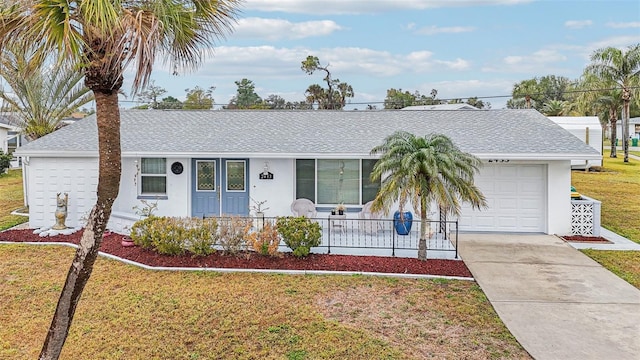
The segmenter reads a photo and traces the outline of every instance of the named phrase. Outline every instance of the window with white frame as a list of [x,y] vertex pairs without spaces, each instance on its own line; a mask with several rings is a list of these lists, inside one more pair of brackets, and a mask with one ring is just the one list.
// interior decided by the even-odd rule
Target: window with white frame
[[380,188],[380,179],[371,181],[370,176],[377,159],[296,159],[296,198],[307,198],[318,204],[330,205],[342,203],[349,205],[362,205],[374,199]]
[[166,195],[166,158],[141,158],[140,180],[141,186],[140,191],[141,195]]

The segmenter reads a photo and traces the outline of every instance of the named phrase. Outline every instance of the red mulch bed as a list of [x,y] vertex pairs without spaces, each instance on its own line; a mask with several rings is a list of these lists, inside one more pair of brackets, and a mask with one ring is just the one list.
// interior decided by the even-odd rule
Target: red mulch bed
[[609,243],[613,243],[605,238],[594,236],[584,236],[574,235],[572,236],[562,236],[563,240],[570,242],[592,243],[602,243],[604,244]]
[[[417,274],[468,277],[472,276],[463,261],[457,260],[431,259],[424,261],[411,258],[371,256],[335,255],[325,254],[311,254],[307,257],[302,259],[297,258],[288,253],[284,253],[278,258],[263,256],[253,252],[248,252],[237,255],[227,255],[220,251],[208,256],[196,256],[186,255],[174,256],[162,255],[150,250],[143,249],[137,246],[129,247],[122,246],[121,242],[123,235],[113,233],[104,237],[100,250],[119,257],[152,266],[201,268],[205,267],[220,268],[255,269],[299,270],[318,270]],[[0,231],[0,241],[23,242],[64,242],[78,244],[82,233],[79,231],[71,235],[60,235],[52,237],[41,237],[35,234],[29,229]]]

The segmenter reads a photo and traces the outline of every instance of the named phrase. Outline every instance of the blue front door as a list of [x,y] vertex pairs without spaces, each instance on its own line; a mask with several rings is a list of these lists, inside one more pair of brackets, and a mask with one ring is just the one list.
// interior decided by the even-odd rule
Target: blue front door
[[223,185],[221,193],[222,197],[222,214],[229,215],[236,215],[245,216],[249,215],[249,195],[248,188],[249,184],[247,175],[248,169],[248,159],[222,159],[222,180]]
[[192,217],[203,217],[220,216],[221,214],[246,216],[249,214],[248,171],[248,159],[192,159]]
[[220,170],[219,172],[220,163],[220,159],[192,159],[192,217],[205,217],[218,216],[220,213],[220,201],[221,197],[220,192],[221,188],[220,181]]

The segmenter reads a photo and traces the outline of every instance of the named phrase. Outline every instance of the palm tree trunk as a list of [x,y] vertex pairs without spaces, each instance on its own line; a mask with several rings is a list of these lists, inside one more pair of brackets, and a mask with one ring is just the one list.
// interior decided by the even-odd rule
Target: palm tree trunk
[[629,129],[628,122],[629,124],[630,99],[630,95],[629,90],[625,88],[623,91],[623,96],[624,100],[622,122],[622,144],[624,155],[624,162],[627,163],[629,162]]
[[118,194],[121,174],[120,121],[117,92],[113,91],[108,93],[95,92],[96,109],[99,151],[99,174],[97,190],[97,201],[91,212],[82,236],[81,241],[69,270],[46,338],[39,359],[58,359],[67,336],[74,316],[75,311],[85,286],[89,280],[112,209],[112,205]]
[[418,259],[422,260],[426,260],[427,248],[427,236],[430,232],[430,223],[427,218],[427,211],[426,200],[421,197],[420,202],[421,202],[420,207],[421,211],[420,212],[421,223],[420,232],[420,236],[418,248]]
[[617,136],[617,119],[613,118],[610,119],[611,123],[611,146],[610,157],[613,158],[617,158],[617,150],[616,141],[615,143]]

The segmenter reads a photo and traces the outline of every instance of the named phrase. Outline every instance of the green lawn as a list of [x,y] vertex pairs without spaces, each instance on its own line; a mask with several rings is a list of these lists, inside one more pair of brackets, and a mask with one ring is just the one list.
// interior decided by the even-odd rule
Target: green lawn
[[14,226],[27,221],[28,217],[12,215],[9,213],[24,206],[22,186],[22,173],[20,169],[15,169],[6,174],[0,175],[0,231]]
[[[501,321],[477,284],[470,281],[419,280],[357,276],[303,276],[149,271],[99,257],[90,282],[85,290],[61,358],[68,359],[382,359],[464,358],[469,359],[530,359]],[[0,245],[0,359],[36,359],[43,342],[74,251],[66,246]],[[0,179],[0,228],[5,229],[27,219],[8,214],[23,205],[21,171],[12,171]]]
[[602,225],[608,229],[639,243],[640,243],[640,225],[638,227],[640,210],[640,161],[631,158],[628,163],[623,163],[623,158],[619,153],[617,158],[610,158],[607,150],[603,157],[604,172],[594,172],[572,171],[572,184],[580,193],[598,200],[602,201]]
[[[360,276],[312,276],[150,271],[99,257],[92,277],[85,290],[61,357],[65,359],[418,359],[431,358],[464,359],[530,359],[500,320],[478,285],[472,281],[419,280]],[[36,359],[45,336],[74,250],[64,246],[0,245],[0,359]]]
[[[640,161],[632,159],[627,163],[623,163],[623,158],[618,152],[618,158],[610,158],[608,150],[604,155],[604,172],[590,172],[576,171],[572,172],[572,183],[580,193],[596,199],[602,201],[602,213],[601,217],[602,225],[608,229],[626,237],[635,242],[640,243],[640,193]],[[640,288],[640,251],[609,251],[585,250],[584,253],[600,263],[605,267],[638,288]]]

